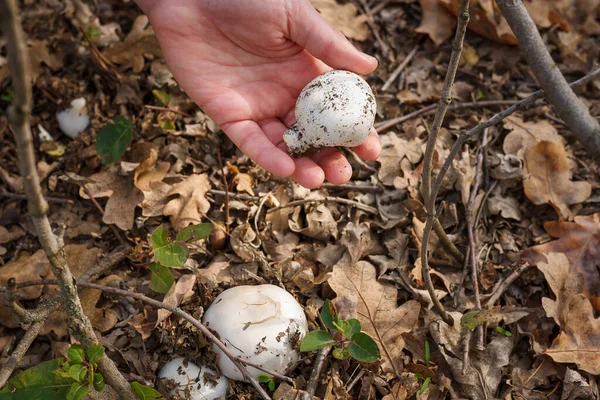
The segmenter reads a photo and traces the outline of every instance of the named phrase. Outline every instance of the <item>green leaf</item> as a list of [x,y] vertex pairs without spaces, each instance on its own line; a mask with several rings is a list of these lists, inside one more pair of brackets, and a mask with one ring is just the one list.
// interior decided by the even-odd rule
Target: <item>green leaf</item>
[[268,383],[268,387],[270,391],[275,391],[275,384],[274,380],[270,380]]
[[104,389],[105,385],[103,374],[97,373],[95,374],[94,375],[93,382],[93,386],[96,391],[100,392]]
[[85,353],[83,349],[80,345],[74,344],[69,348],[68,352],[68,356],[69,360],[73,363],[82,363],[85,358]]
[[61,358],[43,362],[20,373],[14,376],[0,392],[0,400],[64,400],[70,387],[73,382],[71,378],[61,376],[58,372],[65,361]]
[[68,375],[74,380],[77,382],[81,382],[85,376],[85,373],[87,373],[87,367],[86,367],[82,364],[75,364],[70,367],[68,371]]
[[427,389],[431,380],[431,378],[429,377],[427,378],[426,378],[421,387],[418,393],[418,395],[422,395]]
[[512,333],[510,331],[506,330],[503,328],[499,326],[496,327],[497,332],[498,332],[504,336],[511,337],[512,335]]
[[85,396],[87,395],[89,391],[89,387],[81,385],[80,383],[76,382],[75,382],[70,387],[66,397],[67,400],[80,400]]
[[86,36],[89,40],[94,41],[98,40],[102,36],[101,33],[100,29],[94,26],[90,25],[87,29],[86,32]]
[[367,334],[363,332],[359,332],[354,334],[351,341],[348,345],[348,350],[350,355],[357,360],[362,362],[369,363],[376,361],[380,359],[380,354],[379,349],[376,342]]
[[212,231],[212,223],[200,223],[202,224],[191,225],[183,229],[177,233],[176,240],[179,241],[183,241],[188,243],[199,240],[204,238],[209,237]]
[[429,367],[430,363],[430,345],[428,341],[426,339],[425,344],[425,356],[426,366]]
[[1,95],[0,96],[0,100],[7,102],[11,103],[14,97],[14,91],[10,90],[7,91],[7,92]]
[[166,106],[170,103],[170,95],[167,93],[163,91],[158,89],[155,89],[151,91],[155,99],[159,105]]
[[328,298],[321,310],[320,316],[323,323],[327,328],[332,330],[336,330],[337,328],[333,322],[338,322],[337,314],[335,308]]
[[96,365],[98,361],[102,356],[104,353],[104,347],[100,344],[99,343],[91,346],[87,349],[86,353],[88,362],[93,365]]
[[272,378],[266,375],[260,375],[258,378],[259,382],[263,383],[267,383],[272,380]]
[[147,386],[141,384],[137,382],[133,382],[131,385],[138,398],[142,400],[159,400],[163,399],[160,393],[153,389]]
[[346,348],[335,348],[332,353],[333,357],[340,360],[343,360],[349,357],[348,349]]
[[178,242],[173,242],[169,239],[165,230],[162,225],[153,232],[150,239],[153,245],[154,256],[158,262],[167,267],[181,267],[185,262],[187,258],[188,252],[187,248],[184,243]]
[[158,263],[153,263],[148,266],[152,272],[151,280],[150,285],[150,289],[158,293],[167,293],[173,284],[174,282],[174,277],[171,271],[166,267]]
[[175,121],[174,123],[175,114],[171,112],[163,112],[157,115],[157,120],[159,127],[165,130],[175,130]]
[[119,115],[114,118],[114,123],[109,123],[107,124],[99,130],[96,143],[96,152],[100,155],[103,164],[108,164],[119,160],[126,150],[133,138],[133,130],[132,123],[120,115]]
[[318,330],[309,333],[304,337],[301,343],[300,347],[300,351],[304,352],[332,346],[338,343],[331,335],[329,332],[322,330]]
[[487,320],[489,312],[483,311],[471,311],[464,314],[461,318],[460,323],[462,328],[466,330],[473,330],[479,326],[484,324]]
[[352,338],[354,334],[359,333],[361,330],[361,326],[360,322],[356,319],[350,319],[346,321],[347,323],[343,336],[344,339],[350,339]]

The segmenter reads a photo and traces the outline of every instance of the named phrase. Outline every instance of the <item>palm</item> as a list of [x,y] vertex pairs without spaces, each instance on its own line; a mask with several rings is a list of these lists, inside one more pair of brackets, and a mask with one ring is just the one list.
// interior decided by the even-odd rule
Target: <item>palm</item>
[[[336,149],[325,149],[311,159],[304,157],[293,161],[286,153],[282,137],[285,129],[294,121],[293,110],[296,98],[303,87],[312,79],[329,68],[289,38],[294,25],[289,19],[289,10],[302,11],[296,3],[302,4],[305,0],[288,0],[284,8],[281,1],[242,2],[223,0],[217,2],[203,1],[195,3],[186,0],[175,6],[169,0],[170,5],[152,7],[156,14],[149,13],[167,63],[181,86],[190,96],[227,134],[238,147],[260,165],[271,172],[285,176],[290,175],[304,186],[313,187],[320,185],[324,177],[333,182],[340,183],[349,180],[351,170],[346,159]],[[361,146],[367,158],[373,158],[372,153],[378,153],[378,141]]]

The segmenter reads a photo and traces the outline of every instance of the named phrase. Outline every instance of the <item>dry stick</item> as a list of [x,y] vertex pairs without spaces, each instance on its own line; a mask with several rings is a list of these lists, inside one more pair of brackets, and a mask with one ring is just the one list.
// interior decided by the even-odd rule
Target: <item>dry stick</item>
[[[380,133],[396,125],[407,121],[422,115],[429,115],[434,114],[438,104],[431,104],[420,109],[405,115],[381,122],[375,125],[375,129]],[[488,101],[469,102],[452,105],[448,108],[449,111],[473,108],[479,108],[497,106],[512,105],[517,102],[514,100],[486,100]]]
[[[0,198],[6,198],[18,200],[27,200],[27,196],[23,194],[11,193],[4,189],[0,189]],[[70,199],[53,197],[46,196],[45,198],[48,203],[71,204],[74,202]]]
[[[262,367],[258,367],[257,365],[242,358],[234,356],[224,344],[205,326],[191,315],[181,309],[143,295],[143,294],[87,282],[77,282],[77,286],[85,288],[100,290],[104,292],[132,298],[140,301],[168,311],[186,320],[196,327],[227,356],[242,373],[247,380],[254,386],[264,399],[270,400],[269,396],[260,385],[260,383],[250,375],[244,365],[249,365],[262,370],[281,379],[289,381],[290,378],[285,377],[275,372],[267,370]],[[42,285],[53,285],[60,284],[60,280],[42,280],[38,281],[32,281],[22,282],[16,285],[19,289],[31,286]]]
[[392,73],[381,88],[382,92],[387,90],[391,86],[395,80],[399,75],[406,67],[412,59],[416,53],[418,49],[418,45],[416,45],[406,57],[403,61]]
[[[75,338],[79,340],[85,349],[98,342],[90,322],[83,312],[82,306],[65,256],[64,250],[53,232],[47,216],[48,205],[43,196],[36,167],[32,135],[30,127],[31,81],[30,64],[28,58],[28,51],[18,15],[18,10],[14,0],[1,0],[0,5],[0,23],[4,34],[7,38],[8,62],[13,75],[12,79],[14,91],[13,104],[7,112],[15,135],[20,172],[28,202],[28,211],[35,227],[40,243],[52,266],[53,273],[59,280],[68,315],[68,328]],[[98,362],[99,369],[103,374],[107,383],[111,386],[124,398],[134,400],[136,396],[127,381],[108,357],[104,355]]]
[[315,394],[319,381],[320,376],[326,360],[328,355],[331,350],[331,347],[327,347],[319,350],[316,356],[313,368],[309,380],[307,384],[306,391],[311,397]]
[[222,176],[222,180],[224,185],[225,191],[225,198],[224,202],[225,214],[225,233],[229,233],[229,190],[227,178],[225,170],[223,165],[220,147],[217,151],[217,155],[219,166]]
[[364,10],[364,12],[367,17],[367,22],[373,32],[376,39],[382,51],[383,56],[387,58],[390,50],[386,42],[382,39],[377,25],[375,22],[372,11],[368,5],[365,0],[359,0]]
[[519,42],[521,48],[536,79],[547,95],[549,101],[554,107],[560,117],[579,141],[596,161],[600,164],[600,126],[595,118],[591,116],[588,110],[570,87],[546,48],[542,38],[535,24],[521,0],[498,0],[497,4]]
[[156,106],[148,105],[144,105],[144,107],[151,110],[162,111],[171,112],[175,113],[180,114],[186,117],[192,117],[191,115],[182,111],[174,109],[167,107]]
[[461,0],[459,5],[458,14],[458,23],[449,64],[444,83],[439,104],[428,140],[424,160],[423,186],[422,190],[427,214],[426,222],[423,233],[421,254],[421,258],[423,273],[423,280],[432,300],[435,310],[448,325],[452,326],[454,322],[451,316],[447,314],[436,295],[429,271],[428,258],[428,244],[429,238],[434,221],[436,217],[435,210],[435,197],[431,188],[433,154],[435,149],[435,143],[445,115],[452,99],[452,87],[458,66],[469,19],[468,9],[470,0]]
[[352,191],[372,193],[372,192],[377,193],[381,193],[384,191],[383,187],[370,185],[368,186],[363,186],[351,184],[339,184],[323,183],[320,187],[331,190],[347,190]]
[[485,303],[485,307],[491,308],[498,300],[503,293],[529,266],[528,262],[521,265],[506,278],[500,285],[492,294]]
[[309,203],[320,202],[334,202],[351,206],[372,214],[377,214],[378,210],[375,208],[352,200],[336,197],[327,196],[319,199],[304,199],[293,201],[281,206],[270,208],[267,213],[275,212],[274,211],[287,208]]

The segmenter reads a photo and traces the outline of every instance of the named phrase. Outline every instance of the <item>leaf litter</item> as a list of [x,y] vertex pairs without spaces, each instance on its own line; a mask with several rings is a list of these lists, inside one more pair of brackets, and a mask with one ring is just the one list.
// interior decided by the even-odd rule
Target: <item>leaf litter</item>
[[[435,292],[457,322],[453,328],[441,323],[431,309],[431,298],[423,286],[420,255],[424,215],[421,193],[424,147],[433,117],[426,113],[380,132],[384,151],[377,162],[355,164],[351,186],[309,190],[267,174],[238,152],[216,125],[183,94],[164,65],[152,28],[133,3],[117,4],[112,1],[81,16],[68,9],[45,27],[25,12],[24,23],[32,53],[35,86],[32,125],[44,126],[64,154],[39,144],[44,193],[49,198],[51,222],[64,225],[66,250],[79,276],[120,243],[114,231],[135,247],[128,259],[116,265],[96,282],[135,290],[180,307],[197,317],[223,289],[236,285],[274,283],[284,286],[303,304],[313,329],[318,329],[318,311],[326,298],[333,298],[341,313],[359,318],[364,331],[377,341],[384,359],[369,365],[327,358],[328,366],[317,385],[316,398],[436,399],[455,396],[461,398],[569,398],[597,393],[600,302],[598,264],[600,175],[597,167],[556,119],[552,108],[539,105],[515,114],[489,130],[482,183],[475,206],[480,215],[475,230],[480,287],[484,307],[484,351],[477,350],[476,330],[469,333],[460,327],[461,317],[474,311],[473,284],[450,260],[434,234],[429,247]],[[418,52],[385,92],[378,91],[378,124],[421,109],[438,101],[453,35],[457,0],[435,0],[375,2],[322,0],[312,2],[320,13],[363,50],[378,57],[381,66],[366,79],[377,90],[415,46]],[[175,354],[210,363],[215,360],[198,331],[168,313],[94,290],[81,290],[81,301],[101,340],[121,369],[152,383],[158,367]],[[472,0],[472,19],[454,93],[455,102],[518,99],[538,88],[513,40],[493,1]],[[19,282],[52,278],[21,199],[22,190],[6,115],[0,115],[0,139],[6,144],[0,152],[0,284],[14,277]],[[569,81],[588,71],[598,53],[597,1],[530,1],[525,2]],[[174,282],[166,294],[152,291],[150,235],[162,224],[172,233],[205,221],[222,228],[220,240],[201,240],[188,246],[189,257],[182,269],[172,270]],[[477,152],[481,150],[481,138],[473,138],[460,152],[440,190],[440,220],[457,248],[466,252],[465,208],[477,170]],[[499,111],[497,107],[450,110],[435,147],[434,174],[439,171],[459,133]],[[91,126],[74,140],[62,137],[54,115],[80,96],[87,100]],[[132,123],[132,142],[116,149],[117,160],[103,159],[95,149],[100,130],[121,116]],[[27,356],[42,362],[67,344],[64,314],[56,312]],[[279,385],[275,399],[303,395],[316,358],[309,354],[289,375],[297,380],[297,388]],[[10,308],[0,306],[0,348],[24,332]],[[595,81],[578,92],[596,117],[600,109],[600,85]],[[24,306],[33,307],[53,286],[33,286],[19,291]],[[143,106],[158,106],[152,89],[166,93],[173,111],[167,115]],[[7,105],[9,81],[6,65],[0,56],[0,103]],[[431,382],[422,389],[426,341],[431,347]],[[230,398],[251,399],[254,392],[245,384],[232,384]],[[485,303],[511,274],[519,275],[491,305]],[[27,3],[24,10],[53,9],[51,1]],[[379,215],[363,213],[351,201],[377,208]],[[469,359],[464,362],[465,337],[470,336]],[[89,22],[88,39],[76,28]],[[306,203],[269,211],[298,200]],[[234,194],[225,208],[224,191]],[[350,203],[325,201],[334,196]],[[218,163],[218,148],[226,168]]]

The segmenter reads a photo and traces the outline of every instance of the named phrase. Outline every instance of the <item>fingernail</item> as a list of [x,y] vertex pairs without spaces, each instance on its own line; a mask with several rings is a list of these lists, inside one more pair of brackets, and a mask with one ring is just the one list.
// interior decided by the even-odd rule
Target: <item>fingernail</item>
[[361,53],[362,58],[366,61],[370,63],[378,63],[378,60],[376,58],[365,53]]

